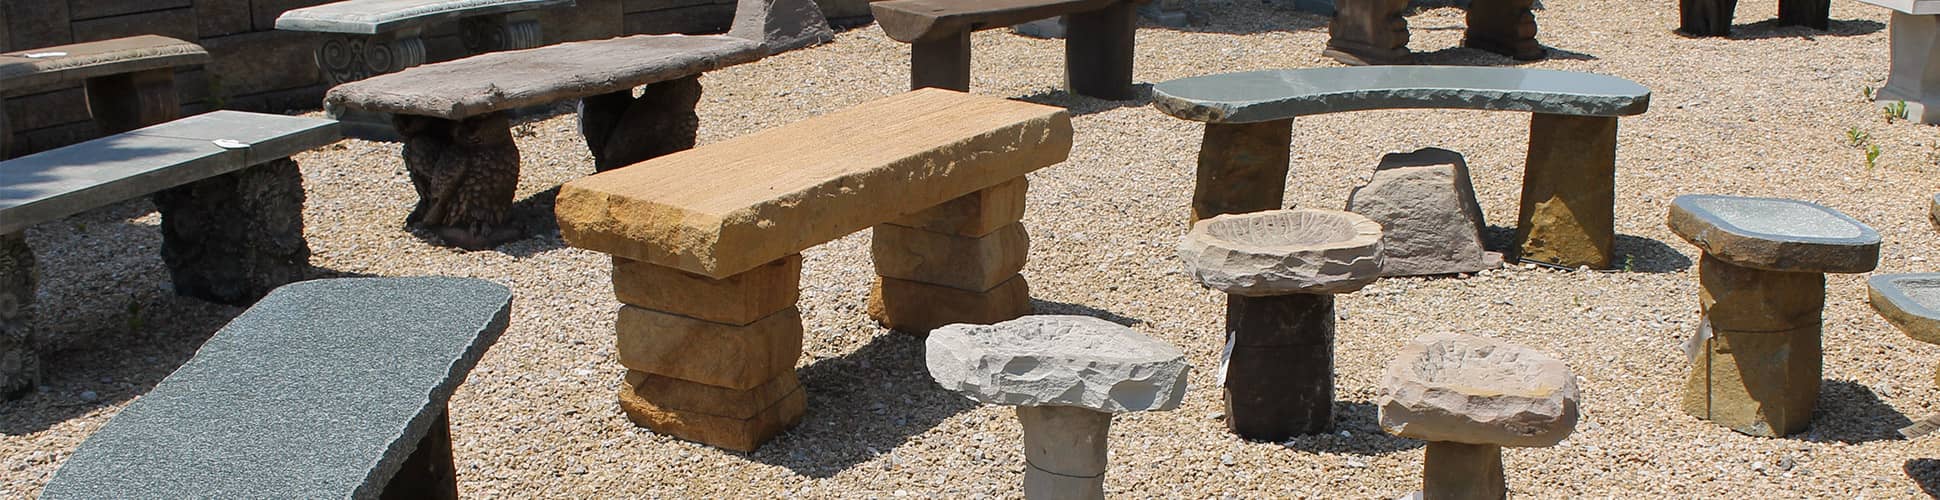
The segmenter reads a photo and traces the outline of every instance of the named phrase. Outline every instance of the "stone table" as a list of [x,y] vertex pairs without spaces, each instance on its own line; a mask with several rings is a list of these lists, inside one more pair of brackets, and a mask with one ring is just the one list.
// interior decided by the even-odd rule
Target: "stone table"
[[1113,413],[1177,409],[1186,391],[1189,366],[1178,348],[1123,326],[1088,316],[1024,316],[992,325],[954,324],[932,331],[925,343],[926,367],[933,378],[945,388],[982,403],[1016,406],[1025,445],[1025,497],[1033,499],[1102,499],[1107,460],[1107,438]]
[[1570,369],[1562,362],[1527,348],[1490,339],[1446,332],[1421,337],[1406,345],[1382,374],[1382,394],[1378,398],[1380,426],[1390,434],[1429,441],[1425,454],[1422,493],[1424,499],[1501,499],[1507,497],[1500,447],[1549,447],[1570,436],[1579,417],[1579,392]]
[[1835,210],[1814,203],[1782,199],[1707,195],[1685,195],[1675,198],[1667,221],[1671,230],[1703,251],[1699,266],[1701,323],[1691,346],[1693,364],[1685,387],[1683,405],[1685,412],[1746,434],[1775,437],[1801,431],[1809,424],[1821,384],[1821,316],[1824,304],[1824,273],[1863,273],[1876,267],[1881,236],[1871,228]]
[[1332,425],[1334,307],[1333,294],[1353,292],[1382,275],[1381,228],[1377,223],[1351,212],[1303,209],[1220,215],[1194,224],[1177,249],[1188,273],[1206,286],[1227,293],[1226,348],[1221,371],[1228,429],[1242,437],[1278,442],[1294,435],[1324,432]]
[[1892,10],[1888,25],[1890,44],[1889,54],[1890,62],[1886,84],[1875,93],[1875,102],[1884,107],[1904,103],[1907,118],[1926,124],[1940,123],[1940,63],[1940,24],[1940,0],[1858,0],[1863,2]]
[[[1322,54],[1345,64],[1364,65],[1411,64],[1414,57],[1406,46],[1409,40],[1408,28],[1403,13],[1409,6],[1409,0],[1341,0],[1329,26],[1330,37]],[[1474,0],[1467,5],[1466,31],[1461,45],[1521,60],[1538,60],[1546,56],[1547,51],[1535,38],[1537,27],[1531,8],[1536,0]]]
[[[1868,280],[1870,304],[1880,315],[1910,338],[1924,343],[1940,345],[1940,273],[1907,273],[1903,274],[1884,274],[1871,276]],[[1940,370],[1936,370],[1935,383],[1940,386]]]

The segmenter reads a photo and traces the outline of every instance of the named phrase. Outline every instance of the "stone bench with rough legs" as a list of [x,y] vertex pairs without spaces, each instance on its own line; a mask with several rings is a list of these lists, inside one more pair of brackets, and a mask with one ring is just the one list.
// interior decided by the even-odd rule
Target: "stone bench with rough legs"
[[[579,128],[595,159],[595,171],[607,171],[694,146],[699,119],[694,109],[701,96],[701,73],[756,60],[764,56],[829,40],[833,36],[815,4],[807,0],[740,0],[732,30],[726,35],[639,35],[484,54],[454,61],[425,65],[337,86],[326,95],[325,106],[333,116],[360,111],[395,115],[396,131],[404,138],[403,158],[419,200],[405,223],[431,231],[447,245],[474,250],[490,248],[526,236],[508,221],[519,174],[519,153],[510,133],[510,110],[568,100],[579,101]],[[632,90],[646,86],[637,98]]]
[[614,292],[622,305],[616,324],[619,361],[630,371],[619,401],[631,419],[658,432],[719,447],[748,451],[797,422],[806,406],[794,368],[802,347],[802,321],[796,308],[804,249],[874,227],[872,252],[879,278],[869,297],[869,315],[893,329],[919,334],[949,323],[995,323],[1030,312],[1029,290],[1022,274],[1029,240],[1021,224],[1026,173],[1064,161],[1072,144],[1069,114],[1058,108],[937,89],[923,89],[568,182],[554,204],[562,235],[569,245],[614,255]]
[[1672,231],[1700,249],[1699,277],[1701,320],[1697,334],[1687,346],[1693,363],[1683,392],[1684,412],[1745,434],[1776,438],[1801,431],[1810,424],[1822,379],[1821,324],[1825,298],[1825,273],[1864,273],[1876,268],[1881,236],[1866,225],[1830,208],[1803,201],[1710,195],[1685,195],[1674,198],[1667,224]]
[[[1329,39],[1322,54],[1345,64],[1354,65],[1379,65],[1412,64],[1415,58],[1407,47],[1410,38],[1404,13],[1409,6],[1409,0],[1341,0],[1329,25]],[[1535,0],[1471,0],[1466,8],[1466,28],[1462,46],[1495,53],[1519,60],[1537,60],[1547,56],[1547,50],[1536,40],[1537,28],[1532,10]]]
[[1226,213],[1243,213],[1281,208],[1288,174],[1293,119],[1299,116],[1361,110],[1434,108],[1521,111],[1533,113],[1516,239],[1521,260],[1565,267],[1608,268],[1612,262],[1614,191],[1618,117],[1644,113],[1651,91],[1631,81],[1605,75],[1532,69],[1434,66],[1370,66],[1228,73],[1169,81],[1154,86],[1154,107],[1171,116],[1207,123],[1200,151],[1193,205],[1194,221]]
[[42,499],[157,498],[380,498],[457,499],[447,402],[472,368],[508,326],[511,294],[505,286],[474,279],[418,276],[414,278],[355,278],[308,281],[279,288],[215,333],[188,361],[90,435],[62,465],[40,495]]
[[1903,106],[1906,118],[1927,124],[1940,123],[1940,0],[1859,0],[1865,3],[1892,9],[1888,27],[1890,44],[1889,53],[1889,71],[1884,86],[1875,92],[1874,101],[1894,114],[1900,112],[1899,106]]
[[[1729,36],[1732,20],[1738,0],[1678,0],[1680,26],[1678,30],[1685,34],[1695,36]],[[1777,23],[1782,26],[1799,25],[1823,31],[1829,29],[1829,16],[1830,0],[1779,0]]]
[[954,0],[885,0],[870,3],[871,11],[886,35],[895,40],[911,44],[911,89],[930,87],[969,91],[971,59],[970,33],[979,30],[1001,28],[1039,19],[1066,16],[1066,84],[1070,93],[1111,100],[1125,100],[1134,97],[1132,77],[1136,15],[1136,0],[985,0],[973,2]]
[[1571,435],[1579,418],[1579,392],[1570,368],[1561,361],[1524,347],[1475,336],[1445,333],[1420,337],[1407,344],[1383,372],[1381,394],[1376,400],[1381,428],[1394,435],[1428,441],[1424,456],[1422,490],[1411,498],[1462,500],[1500,500],[1507,497],[1501,447],[1551,447]]
[[[102,134],[115,134],[180,117],[181,108],[173,76],[177,68],[204,64],[210,61],[210,55],[199,45],[167,37],[143,35],[124,38],[0,53],[0,102],[10,93],[79,82],[83,84],[90,114]],[[0,160],[10,157],[12,133],[4,110],[0,110]]]

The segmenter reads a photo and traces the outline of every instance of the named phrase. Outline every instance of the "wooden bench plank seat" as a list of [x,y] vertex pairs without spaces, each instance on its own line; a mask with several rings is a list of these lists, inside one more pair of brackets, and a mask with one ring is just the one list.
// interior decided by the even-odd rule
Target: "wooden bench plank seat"
[[911,88],[935,87],[963,91],[969,91],[970,48],[969,33],[1063,15],[1068,19],[1066,42],[1066,81],[1072,93],[1113,100],[1132,99],[1131,74],[1136,19],[1133,10],[1143,0],[982,0],[974,2],[955,0],[889,0],[870,3],[871,11],[887,36],[912,45]]
[[1650,90],[1629,80],[1597,74],[1514,68],[1433,66],[1366,66],[1360,67],[1257,71],[1193,77],[1160,83],[1153,87],[1153,106],[1169,116],[1208,123],[1201,147],[1194,203],[1195,220],[1225,213],[1240,213],[1281,208],[1288,167],[1292,120],[1297,116],[1359,110],[1432,108],[1522,111],[1532,113],[1529,147],[1517,234],[1520,259],[1565,267],[1607,268],[1612,261],[1616,117],[1640,114],[1648,108]]
[[420,277],[416,278],[353,278],[307,281],[280,287],[213,335],[192,358],[90,436],[59,469],[42,492],[42,499],[159,498],[456,498],[456,488],[446,405],[453,392],[508,325],[511,295],[505,286],[476,279]]
[[553,7],[574,7],[576,0],[346,0],[285,11],[275,19],[275,29],[293,31],[371,35],[453,21],[467,17],[520,12]]
[[[0,53],[0,98],[19,91],[82,82],[88,99],[90,113],[103,133],[113,134],[179,117],[180,107],[174,84],[175,68],[204,64],[210,61],[210,55],[200,45],[162,36],[142,35],[115,39]],[[5,112],[0,112],[0,159],[10,157],[12,134]]]

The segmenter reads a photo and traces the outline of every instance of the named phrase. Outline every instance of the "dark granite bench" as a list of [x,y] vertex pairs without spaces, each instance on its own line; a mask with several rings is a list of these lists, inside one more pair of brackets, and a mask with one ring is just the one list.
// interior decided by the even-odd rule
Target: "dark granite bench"
[[1292,120],[1297,116],[1358,110],[1433,108],[1522,111],[1532,113],[1529,146],[1517,232],[1518,246],[1522,260],[1571,267],[1607,268],[1612,261],[1614,190],[1617,117],[1643,113],[1648,107],[1650,90],[1633,82],[1610,76],[1549,70],[1435,66],[1367,66],[1361,67],[1258,71],[1185,78],[1155,85],[1153,106],[1172,116],[1207,123],[1201,148],[1193,206],[1195,220],[1227,213],[1241,213],[1281,208],[1288,167]]
[[[180,112],[179,100],[174,84],[174,70],[179,67],[204,64],[210,61],[208,53],[199,45],[167,37],[144,35],[124,38],[0,53],[0,99],[23,91],[78,82],[83,83],[92,117],[104,134],[118,133],[176,118]],[[12,134],[4,111],[0,109],[0,160],[10,156]]]
[[477,279],[420,277],[416,278],[354,278],[308,281],[279,288],[213,335],[190,360],[96,431],[66,460],[42,492],[42,499],[170,498],[457,498],[446,404],[456,388],[508,325],[511,295],[506,287]]
[[970,33],[978,30],[999,28],[1039,19],[1066,16],[1066,81],[1070,92],[1104,99],[1121,100],[1133,98],[1132,73],[1136,15],[1134,11],[1139,0],[889,0],[870,3],[871,10],[886,35],[896,40],[912,44],[911,89],[930,87],[969,91]]

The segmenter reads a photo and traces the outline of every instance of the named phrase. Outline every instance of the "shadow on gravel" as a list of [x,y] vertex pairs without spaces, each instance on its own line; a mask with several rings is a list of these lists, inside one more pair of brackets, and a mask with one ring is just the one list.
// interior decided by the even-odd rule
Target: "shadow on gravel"
[[1033,315],[1069,315],[1088,316],[1102,319],[1125,326],[1132,326],[1147,322],[1143,319],[1125,316],[1106,310],[1096,308],[1088,305],[1032,299]]
[[1910,459],[1904,463],[1903,469],[1910,479],[1920,486],[1922,492],[1932,498],[1940,498],[1940,460],[1928,458]]
[[[1649,273],[1680,273],[1694,265],[1692,260],[1665,243],[1652,239],[1631,235],[1617,234],[1612,245],[1614,258],[1610,271]],[[1483,234],[1484,245],[1487,250],[1501,253],[1508,259],[1518,250],[1515,243],[1515,228],[1493,225],[1485,227]]]
[[[1860,36],[1877,32],[1886,28],[1886,24],[1872,20],[1829,20],[1829,29],[1824,31],[1802,26],[1793,26],[1779,25],[1776,17],[1758,22],[1732,25],[1728,38],[1734,40],[1752,40],[1776,38],[1811,38],[1821,36]],[[1673,33],[1686,38],[1695,38],[1678,31]]]
[[1045,91],[1016,98],[1021,101],[1066,108],[1072,116],[1080,116],[1098,113],[1126,107],[1140,107],[1149,105],[1152,100],[1152,83],[1133,83],[1133,98],[1126,100],[1113,101],[1073,94],[1064,89]]
[[[1377,407],[1373,403],[1362,401],[1335,401],[1334,429],[1327,433],[1295,437],[1283,443],[1286,447],[1314,453],[1342,453],[1362,455],[1377,455],[1423,447],[1423,441],[1398,437],[1386,433],[1379,428]],[[1349,436],[1341,436],[1342,431],[1350,432]]]
[[1498,66],[1519,66],[1538,63],[1549,60],[1595,60],[1600,59],[1593,55],[1557,48],[1545,45],[1547,56],[1543,59],[1524,61],[1482,50],[1463,47],[1450,47],[1430,52],[1420,52],[1415,54],[1415,60],[1417,65]]
[[515,257],[522,258],[566,247],[561,236],[554,210],[560,187],[555,187],[516,201],[512,206],[510,214],[511,223],[521,228],[526,234],[525,238],[501,245],[493,250]]
[[1911,420],[1888,404],[1880,400],[1876,393],[1864,385],[1853,381],[1828,379],[1823,382],[1811,426],[1806,432],[1792,436],[1807,441],[1821,442],[1836,441],[1851,444],[1885,440],[1899,440],[1904,438],[1897,431],[1901,428],[1912,424]]
[[976,403],[937,385],[928,374],[923,357],[923,338],[891,331],[848,355],[820,360],[798,370],[798,375],[808,394],[808,411],[800,423],[748,456],[755,461],[783,467],[807,477],[826,478],[889,453],[887,466],[893,466],[895,449],[913,437],[935,427],[939,422],[975,407]]

